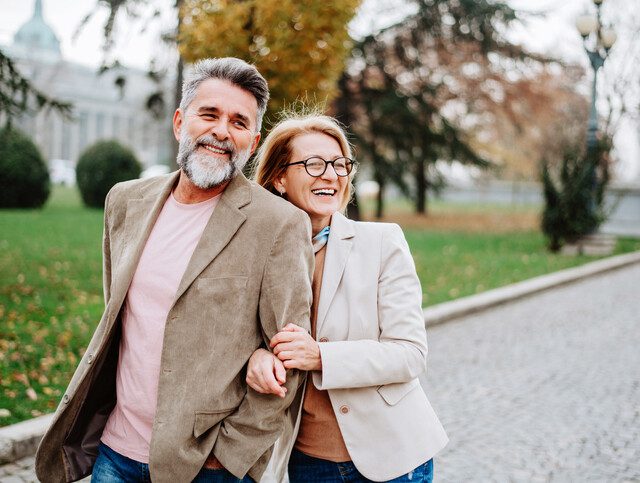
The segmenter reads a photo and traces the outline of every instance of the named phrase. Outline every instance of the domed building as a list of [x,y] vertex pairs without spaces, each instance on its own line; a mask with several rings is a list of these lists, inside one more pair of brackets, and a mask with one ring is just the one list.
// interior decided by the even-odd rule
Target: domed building
[[143,165],[167,164],[171,161],[173,137],[171,126],[171,114],[174,106],[163,106],[156,101],[153,112],[147,107],[150,97],[172,99],[169,89],[159,81],[150,77],[145,71],[123,67],[114,68],[101,73],[87,66],[64,60],[58,36],[47,23],[43,15],[43,0],[36,0],[32,16],[15,34],[11,45],[0,47],[14,62],[20,73],[41,91],[58,100],[70,102],[73,106],[72,116],[68,119],[57,112],[44,110],[25,114],[14,121],[17,126],[32,137],[47,160],[66,160],[75,165],[82,151],[89,145],[101,139],[114,139],[131,148]]
[[33,14],[30,20],[21,27],[14,36],[12,52],[14,56],[23,57],[29,57],[33,59],[38,59],[43,61],[56,62],[61,60],[61,56],[60,41],[52,29],[44,20],[42,10],[42,0],[36,0]]

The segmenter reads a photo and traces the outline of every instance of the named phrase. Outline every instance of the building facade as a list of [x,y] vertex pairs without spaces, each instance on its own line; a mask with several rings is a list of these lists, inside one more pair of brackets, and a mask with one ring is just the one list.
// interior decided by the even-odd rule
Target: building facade
[[47,160],[59,159],[71,161],[74,166],[85,148],[99,140],[114,139],[131,149],[143,166],[170,163],[172,156],[174,139],[171,129],[171,115],[174,105],[156,105],[153,113],[147,106],[150,95],[161,93],[164,99],[172,99],[169,89],[142,70],[118,67],[100,73],[89,67],[64,60],[57,35],[45,21],[42,14],[42,0],[36,0],[33,15],[15,34],[11,45],[1,47],[14,62],[21,74],[43,93],[58,100],[70,102],[73,106],[72,115],[68,118],[55,111],[30,112],[15,120],[15,125],[31,136]]

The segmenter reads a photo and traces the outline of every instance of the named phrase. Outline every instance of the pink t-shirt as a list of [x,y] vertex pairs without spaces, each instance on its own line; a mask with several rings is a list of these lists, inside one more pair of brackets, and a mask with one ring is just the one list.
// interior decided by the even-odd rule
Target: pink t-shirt
[[180,204],[171,194],[167,199],[146,243],[126,297],[122,319],[122,333],[116,379],[117,403],[108,420],[101,438],[102,442],[117,452],[139,462],[148,463],[153,421],[156,411],[157,395],[165,322],[184,272],[219,199],[220,195],[200,203],[192,204]]

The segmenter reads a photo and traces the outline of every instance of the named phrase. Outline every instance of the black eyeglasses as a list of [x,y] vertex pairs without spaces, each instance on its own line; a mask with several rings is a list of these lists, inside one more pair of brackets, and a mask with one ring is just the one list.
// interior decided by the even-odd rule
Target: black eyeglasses
[[326,160],[316,155],[305,160],[286,164],[285,166],[289,166],[303,164],[307,173],[313,177],[320,177],[325,173],[328,165],[331,164],[336,174],[341,177],[345,177],[350,174],[356,162],[350,158],[344,157],[339,157],[332,160]]

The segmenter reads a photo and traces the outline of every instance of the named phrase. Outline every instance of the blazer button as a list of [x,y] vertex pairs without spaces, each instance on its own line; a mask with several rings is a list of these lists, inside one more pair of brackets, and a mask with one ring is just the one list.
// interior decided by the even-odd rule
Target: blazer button
[[346,405],[342,405],[340,408],[340,412],[343,414],[345,414],[349,413],[349,407]]
[[68,394],[64,394],[63,399],[63,403],[67,404],[69,401],[69,396]]
[[93,361],[93,354],[89,354],[87,358],[87,364],[91,364]]
[[327,342],[329,341],[328,338],[324,337],[321,337],[319,340],[319,342]]

